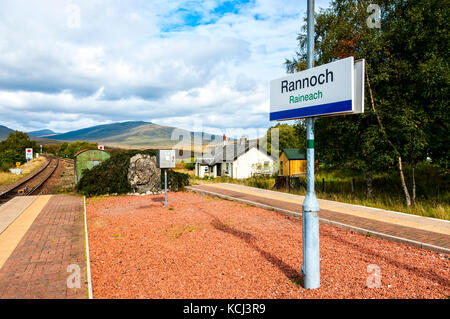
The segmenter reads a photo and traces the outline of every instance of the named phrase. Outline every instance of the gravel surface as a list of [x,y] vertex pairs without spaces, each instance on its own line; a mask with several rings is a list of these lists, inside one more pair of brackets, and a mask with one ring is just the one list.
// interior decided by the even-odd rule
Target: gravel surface
[[[96,197],[87,200],[87,211],[93,291],[94,298],[448,298],[450,294],[450,260],[446,255],[363,235],[327,225],[320,225],[321,273],[321,288],[314,290],[307,290],[302,287],[301,264],[302,230],[301,220],[286,217],[278,213],[229,201],[207,197],[187,192],[169,193],[169,208],[163,207],[164,195]],[[376,284],[376,280],[367,280],[376,276],[377,266],[380,272],[381,283],[379,288],[368,288]]]

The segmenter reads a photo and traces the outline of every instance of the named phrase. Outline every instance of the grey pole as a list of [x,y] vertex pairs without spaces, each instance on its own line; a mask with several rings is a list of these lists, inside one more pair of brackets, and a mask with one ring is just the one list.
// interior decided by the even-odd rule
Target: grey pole
[[165,179],[165,207],[167,207],[167,169],[164,169]]
[[[303,232],[303,259],[302,272],[304,275],[304,284],[306,289],[314,289],[320,287],[320,265],[319,242],[319,205],[314,190],[314,118],[307,118],[307,130],[306,134],[307,140],[307,193],[302,206],[303,210],[302,218]],[[308,0],[307,5],[307,68],[314,68],[314,0]]]

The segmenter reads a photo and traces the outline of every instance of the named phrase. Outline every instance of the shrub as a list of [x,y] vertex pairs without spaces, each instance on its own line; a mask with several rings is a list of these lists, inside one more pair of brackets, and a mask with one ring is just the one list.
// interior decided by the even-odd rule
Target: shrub
[[5,150],[7,151],[0,152],[0,170],[5,171],[9,171],[9,168],[14,167],[16,162],[22,162],[22,164],[25,160],[25,157],[20,153],[14,150]]
[[190,161],[191,162],[185,162],[183,165],[185,169],[189,170],[193,170],[195,169],[195,165],[194,162]]
[[[176,191],[180,189],[183,189],[184,187],[189,185],[189,175],[184,173],[177,172],[170,169],[167,172],[167,180],[168,186],[167,184],[168,189],[174,190]],[[164,189],[164,185],[165,181],[164,178],[164,174],[162,171],[161,176],[161,188]]]
[[251,186],[264,189],[270,189],[272,186],[273,182],[270,177],[258,175],[248,178],[246,181],[247,182],[249,186]]

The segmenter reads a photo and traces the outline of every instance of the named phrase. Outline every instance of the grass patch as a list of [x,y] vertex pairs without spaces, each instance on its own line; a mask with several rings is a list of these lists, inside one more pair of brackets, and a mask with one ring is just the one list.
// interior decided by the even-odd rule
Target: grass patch
[[0,170],[0,185],[7,185],[13,183],[26,176],[27,176],[36,170],[40,168],[45,164],[47,160],[43,157],[40,157],[36,159],[33,159],[32,164],[23,163],[20,167],[22,170],[22,175],[19,175],[8,172],[1,172]]
[[176,239],[182,236],[183,234],[200,230],[204,229],[203,228],[203,226],[197,225],[170,225],[170,227],[165,231],[165,235],[170,238],[175,239]]
[[293,278],[292,283],[298,286],[302,286],[304,285],[304,281],[302,277],[299,277],[294,279]]
[[98,229],[105,228],[109,226],[110,226],[110,221],[103,217],[98,217],[92,220],[88,220],[88,227],[90,227]]
[[103,196],[98,196],[90,197],[85,200],[87,200],[87,204],[101,203],[102,202],[107,199],[108,196],[102,195]]

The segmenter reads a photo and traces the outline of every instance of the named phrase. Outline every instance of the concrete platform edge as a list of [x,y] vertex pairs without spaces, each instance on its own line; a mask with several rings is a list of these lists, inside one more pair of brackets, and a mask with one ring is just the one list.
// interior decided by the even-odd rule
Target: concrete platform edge
[[89,251],[88,232],[87,224],[86,205],[86,198],[87,197],[83,196],[84,212],[84,226],[85,226],[84,230],[85,234],[85,248],[86,268],[87,285],[88,295],[88,299],[93,299],[92,281],[91,277],[90,264],[90,256]]

